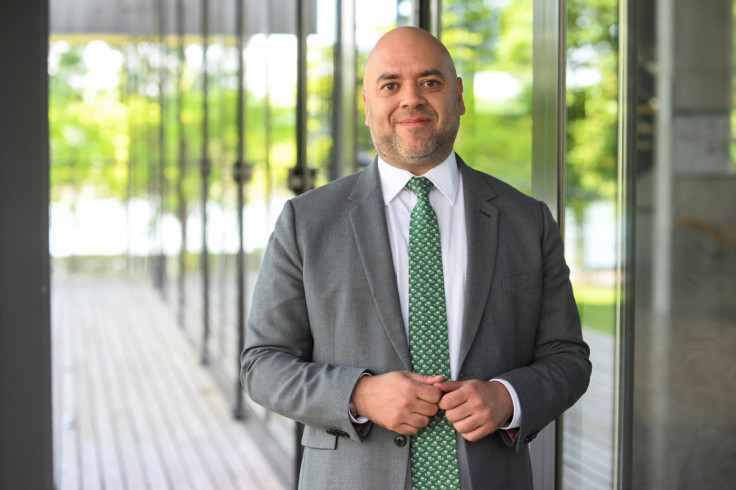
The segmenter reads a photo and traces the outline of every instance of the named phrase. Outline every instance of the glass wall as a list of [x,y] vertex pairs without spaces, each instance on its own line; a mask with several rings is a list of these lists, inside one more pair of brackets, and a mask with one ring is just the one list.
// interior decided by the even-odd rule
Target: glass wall
[[583,334],[591,349],[592,375],[588,392],[563,416],[562,465],[562,487],[574,489],[598,489],[613,488],[614,468],[615,373],[616,369],[615,354],[618,341],[616,337],[618,274],[617,228],[620,211],[617,198],[621,187],[618,178],[618,124],[621,113],[619,106],[619,2],[615,0],[569,0],[567,4],[566,83],[566,111],[565,212],[564,229],[567,259],[583,328]]
[[736,373],[736,204],[736,168],[734,164],[734,4],[731,0],[698,3],[646,0],[639,9],[639,145],[636,181],[636,292],[632,488],[732,489],[736,478],[736,392],[730,383]]
[[380,37],[389,30],[405,23],[411,11],[411,2],[396,0],[379,0],[375,2],[355,2],[355,19],[361,19],[355,25],[356,87],[354,102],[357,108],[356,154],[357,160],[355,169],[361,168],[371,163],[376,154],[371,138],[369,130],[365,125],[365,112],[360,92],[362,85],[365,64],[371,49]]
[[441,21],[441,38],[454,58],[459,77],[463,78],[466,113],[461,119],[461,127],[455,148],[459,155],[471,166],[494,175],[527,193],[531,193],[532,145],[532,46],[533,0],[487,1],[448,0],[443,2]]
[[[731,488],[736,472],[736,396],[728,381],[736,374],[736,41],[734,38],[734,2],[672,2],[668,0],[160,0],[151,3],[150,19],[124,34],[100,36],[82,32],[52,34],[49,56],[52,204],[51,250],[59,272],[105,268],[147,276],[169,303],[183,330],[235,402],[238,393],[239,302],[246,311],[267,239],[284,202],[295,194],[292,177],[300,165],[320,185],[369,164],[375,155],[359,94],[367,52],[382,34],[396,25],[418,24],[418,9],[442,7],[427,16],[455,59],[459,76],[463,77],[466,109],[455,149],[470,164],[530,193],[540,167],[532,164],[534,125],[560,124],[560,153],[533,157],[536,165],[541,161],[546,187],[557,188],[567,254],[586,339],[591,347],[593,375],[588,393],[565,415],[557,431],[558,473],[543,488]],[[266,421],[289,455],[294,454],[294,424],[249,404],[248,411]],[[539,120],[537,83],[562,84],[544,89],[545,97],[559,89],[565,94],[560,121]],[[534,69],[551,63],[534,46],[547,43],[545,53],[565,53],[560,80],[533,80]],[[553,6],[561,7],[561,45],[545,38],[536,21]],[[243,292],[238,289],[239,211],[242,211],[244,270]],[[233,173],[242,147],[244,203]],[[628,127],[635,127],[634,138],[627,138]]]

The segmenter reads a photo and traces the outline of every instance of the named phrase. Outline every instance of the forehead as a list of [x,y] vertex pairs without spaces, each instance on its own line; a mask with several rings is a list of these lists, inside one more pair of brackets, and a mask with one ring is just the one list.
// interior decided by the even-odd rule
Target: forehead
[[453,69],[452,61],[443,46],[438,42],[422,38],[411,39],[406,36],[394,36],[378,44],[371,53],[366,64],[365,73],[366,82],[372,82],[388,75],[404,77],[411,76],[425,76],[431,74],[442,76],[449,79],[452,75]]

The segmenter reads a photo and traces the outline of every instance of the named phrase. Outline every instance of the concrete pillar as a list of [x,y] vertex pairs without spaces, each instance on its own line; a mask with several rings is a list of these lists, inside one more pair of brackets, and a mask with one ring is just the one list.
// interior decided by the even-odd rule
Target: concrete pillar
[[48,30],[48,0],[3,0],[0,4],[0,59],[3,63],[0,87],[0,489],[49,489],[53,487],[52,457],[52,411],[48,242],[49,168],[47,70]]

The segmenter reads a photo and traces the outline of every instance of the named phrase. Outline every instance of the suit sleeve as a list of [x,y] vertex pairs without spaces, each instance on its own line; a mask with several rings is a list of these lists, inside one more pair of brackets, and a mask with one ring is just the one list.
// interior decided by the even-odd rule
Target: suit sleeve
[[257,403],[275,412],[302,423],[326,430],[329,434],[346,436],[356,440],[360,438],[349,418],[348,404],[355,384],[365,370],[359,368],[312,362],[313,339],[304,287],[302,259],[298,243],[293,205],[288,201],[279,217],[267,248],[255,287],[251,309],[247,325],[245,348],[241,356],[241,380],[248,395]]
[[[542,275],[542,298],[531,364],[497,376],[511,383],[516,391],[521,405],[522,421],[519,434],[514,442],[518,447],[529,442],[549,423],[558,417],[578,400],[587,389],[591,371],[588,345],[583,341],[580,319],[569,278],[569,269],[565,262],[563,245],[559,229],[546,205],[540,203],[543,220],[543,229],[541,233]],[[509,445],[513,442],[507,437],[503,439]]]

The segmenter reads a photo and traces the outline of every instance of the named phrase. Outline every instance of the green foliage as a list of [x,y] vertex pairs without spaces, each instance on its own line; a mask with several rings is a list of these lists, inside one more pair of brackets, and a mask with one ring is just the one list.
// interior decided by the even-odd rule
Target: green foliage
[[[573,212],[574,219],[581,224],[588,202],[612,198],[617,192],[617,161],[618,77],[617,0],[569,0],[568,5],[568,73],[573,75],[568,77],[567,105],[568,109],[567,156],[567,203]],[[586,73],[595,75],[589,80],[575,80],[574,76]],[[578,243],[576,248],[581,249],[583,243]]]
[[[528,0],[517,0],[493,3],[481,0],[455,0],[444,3],[442,39],[453,57],[458,73],[463,80],[466,113],[461,119],[461,129],[454,148],[473,167],[495,175],[529,193],[531,180],[532,90],[532,2]],[[476,86],[485,74],[505,74],[508,80],[515,83],[518,92],[505,98],[499,93],[505,87],[487,86]]]
[[60,54],[55,72],[49,78],[50,92],[49,109],[52,197],[57,200],[70,190],[78,191],[83,190],[88,194],[104,197],[121,195],[126,182],[126,167],[129,155],[128,148],[130,140],[127,128],[128,108],[120,102],[117,90],[81,90],[76,87],[87,73],[83,58],[83,46],[72,46]]
[[[157,192],[152,180],[161,162],[165,166],[167,207],[174,210],[180,197],[174,192],[174,182],[182,175],[182,197],[196,202],[201,192],[200,163],[203,151],[203,102],[201,68],[180,64],[177,45],[169,45],[162,59],[160,44],[146,40],[111,47],[125,56],[119,87],[105,90],[82,89],[78,82],[88,71],[84,58],[85,45],[73,45],[61,51],[50,79],[50,104],[53,198],[91,188],[97,196],[125,197],[129,191],[142,197]],[[531,180],[533,0],[446,0],[443,4],[441,37],[450,50],[463,81],[466,111],[455,148],[471,165],[499,176],[528,192]],[[616,189],[616,136],[617,105],[616,0],[568,0],[568,54],[570,70],[587,70],[599,76],[594,83],[571,86],[568,92],[568,202],[579,215],[592,198],[612,196]],[[211,182],[227,182],[237,147],[236,111],[237,107],[236,70],[237,51],[227,41],[218,39],[220,56],[210,68],[208,155],[212,164]],[[258,168],[269,162],[271,180],[281,177],[295,162],[295,107],[278,107],[259,95],[246,93],[246,161]],[[333,82],[332,64],[333,48],[319,47],[309,56],[308,115],[308,158],[310,166],[323,169],[329,164],[332,150],[331,130]],[[501,73],[515,84],[517,91],[506,97],[495,97],[502,88],[483,75]],[[372,154],[372,143],[359,112],[358,151]],[[166,79],[163,99],[156,91],[162,75]],[[160,146],[159,124],[163,124],[163,150]],[[359,94],[355,104],[362,110]]]
[[574,291],[583,327],[592,329],[607,334],[613,335],[615,327],[616,305],[615,289],[612,287],[607,287],[585,286],[577,285]]

